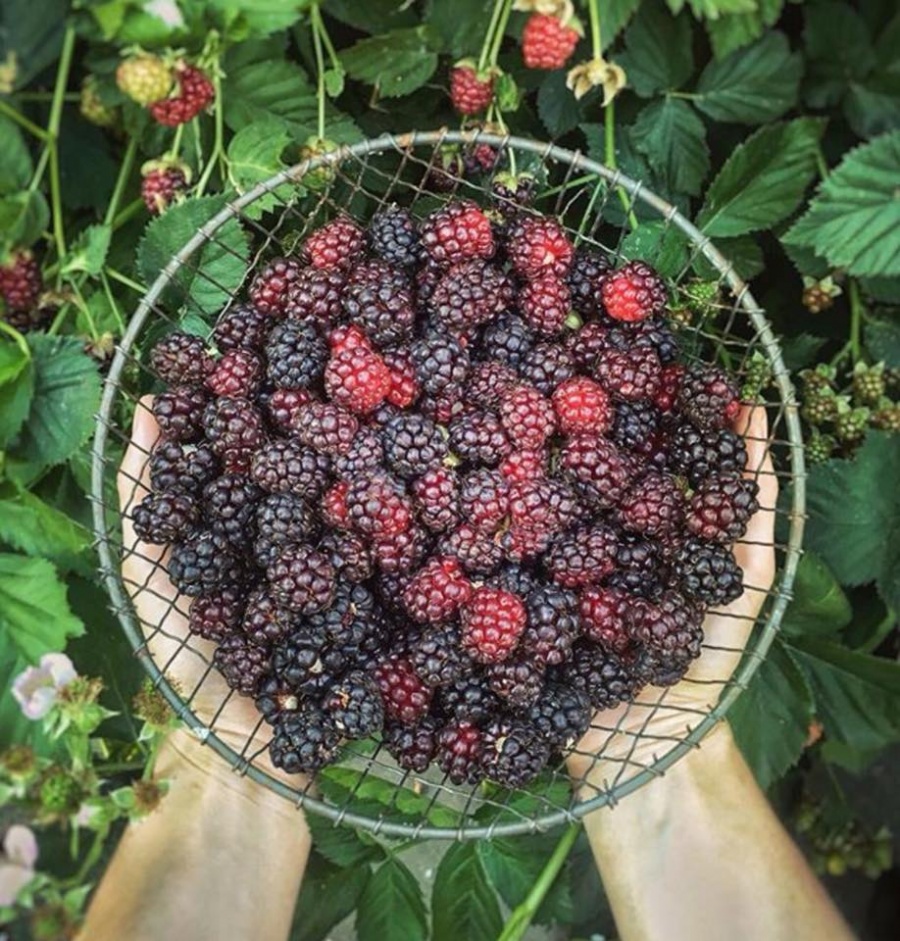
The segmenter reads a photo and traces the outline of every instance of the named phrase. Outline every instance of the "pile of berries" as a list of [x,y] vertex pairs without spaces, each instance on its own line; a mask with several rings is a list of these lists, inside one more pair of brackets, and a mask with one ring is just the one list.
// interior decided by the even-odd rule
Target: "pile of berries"
[[201,338],[172,332],[150,352],[149,366],[168,388],[153,400],[161,437],[149,461],[152,492],[131,514],[140,539],[171,546],[167,570],[176,589],[191,597],[191,632],[216,643],[214,662],[232,688],[254,699],[273,730],[270,758],[288,772],[311,772],[337,759],[345,742],[374,735],[403,768],[420,772],[434,762],[453,783],[523,786],[586,733],[593,711],[633,699],[643,686],[678,682],[701,651],[703,613],[742,594],[742,574],[730,549],[757,508],[756,483],[744,479],[745,444],[730,428],[740,406],[735,385],[719,368],[679,364],[677,340],[666,324],[667,286],[649,265],[635,260],[618,268],[592,248],[575,248],[557,219],[455,199],[421,220],[394,204],[378,211],[366,229],[342,216],[310,234],[296,256],[274,258],[254,275],[246,300],[223,312],[213,332],[214,355]]

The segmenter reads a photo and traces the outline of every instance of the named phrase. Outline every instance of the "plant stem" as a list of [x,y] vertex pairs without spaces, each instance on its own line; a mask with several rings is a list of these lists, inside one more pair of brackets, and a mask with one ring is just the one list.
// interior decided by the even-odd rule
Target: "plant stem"
[[137,140],[133,136],[129,141],[122,162],[111,199],[104,217],[104,225],[110,226],[114,219],[124,190],[130,176],[137,148]]
[[321,11],[316,3],[318,18],[318,22],[320,30],[320,35],[333,68],[338,71],[343,71],[343,67],[326,28],[324,20],[321,15]]
[[143,199],[137,198],[122,209],[112,221],[111,226],[114,231],[119,228],[141,211],[144,207]]
[[478,64],[478,72],[482,72],[487,64],[490,51],[493,45],[493,38],[497,23],[502,10],[508,0],[495,0],[494,5],[479,57]]
[[322,141],[325,136],[325,85],[324,74],[325,70],[321,34],[321,16],[318,3],[314,3],[311,9],[311,25],[317,72],[318,140]]
[[111,289],[108,278],[105,272],[101,270],[100,277],[105,295],[116,319],[120,335],[125,333],[125,322]]
[[51,138],[49,132],[35,124],[19,112],[4,101],[0,100],[0,114],[5,115],[24,129],[34,136],[43,141],[49,142]]
[[168,155],[173,158],[177,158],[179,154],[185,124],[179,124],[176,130],[174,138],[171,146],[167,152]]
[[143,294],[146,290],[146,288],[126,276],[115,269],[107,267],[106,272],[109,277],[140,294]]
[[598,59],[602,57],[601,25],[598,6],[598,0],[589,0],[589,11],[593,58]]
[[581,828],[580,824],[572,823],[566,830],[524,901],[514,909],[497,941],[518,941],[523,937],[544,899],[552,886],[576,840]]
[[861,327],[864,311],[858,284],[855,279],[848,279],[851,316],[850,335],[849,340],[853,364],[859,360],[861,353]]
[[501,7],[501,15],[497,24],[491,47],[489,62],[490,66],[496,66],[499,53],[505,34],[511,12],[512,0],[502,0]]
[[23,334],[17,330],[5,321],[0,318],[0,333],[5,333],[15,342],[18,347],[24,354],[29,361],[31,358],[31,353]]
[[[615,103],[612,99],[605,108],[604,119],[605,163],[611,169],[617,169],[617,164],[615,150]],[[639,225],[625,190],[620,186],[617,191],[632,230],[636,230]]]
[[[220,75],[218,69],[213,72],[213,81],[215,89],[215,133],[214,146],[202,175],[198,182],[196,196],[202,196],[216,165],[224,157],[224,138],[223,107]],[[199,132],[196,138],[199,142]]]
[[48,126],[48,132],[51,138],[50,164],[51,198],[54,240],[56,244],[57,255],[61,260],[66,254],[66,243],[63,222],[59,158],[59,132],[66,87],[71,66],[75,42],[75,28],[69,24],[65,34],[56,79]]

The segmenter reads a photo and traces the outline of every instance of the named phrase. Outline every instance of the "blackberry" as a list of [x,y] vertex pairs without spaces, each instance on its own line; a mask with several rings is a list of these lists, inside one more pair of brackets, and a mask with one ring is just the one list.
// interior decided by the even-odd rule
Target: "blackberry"
[[665,283],[655,270],[642,261],[633,261],[625,264],[616,271],[609,274],[604,281],[601,290],[603,304],[609,316],[616,320],[626,322],[640,321],[661,314],[665,308],[667,296]]
[[340,748],[340,735],[330,718],[319,707],[306,703],[299,710],[283,713],[274,725],[273,736],[269,745],[269,754],[274,765],[291,774],[314,772],[337,759]]
[[492,466],[497,464],[511,451],[511,444],[507,436],[502,421],[492,412],[474,412],[452,421],[449,428],[449,442],[451,450],[462,459],[471,463]]
[[401,768],[405,770],[421,773],[427,769],[435,755],[439,730],[439,726],[436,720],[430,717],[426,717],[414,725],[410,726],[392,722],[386,722],[382,736],[383,745]]
[[262,362],[259,356],[251,351],[238,349],[228,352],[217,362],[214,371],[207,377],[206,385],[215,396],[239,396],[252,399],[259,390],[262,378]]
[[570,293],[566,281],[555,274],[547,273],[528,281],[519,291],[518,300],[519,309],[526,322],[542,337],[551,337],[558,336],[564,328],[570,309]]
[[583,640],[574,645],[571,661],[562,668],[557,668],[555,679],[572,687],[587,696],[592,706],[597,709],[607,709],[619,703],[633,698],[641,687],[641,681],[628,666],[626,661],[615,654],[594,643]]
[[371,623],[377,619],[375,600],[371,591],[363,585],[342,584],[338,585],[333,603],[325,609],[310,616],[307,621],[310,627],[322,630],[327,638],[345,648],[359,647],[377,632]]
[[272,647],[272,667],[277,678],[290,688],[311,696],[325,692],[351,664],[350,652],[328,642],[324,631],[320,628],[314,628],[303,622]]
[[550,759],[550,747],[546,740],[533,725],[519,719],[495,719],[485,727],[482,739],[482,767],[487,778],[503,787],[514,788],[524,787],[537,777]]
[[336,586],[334,569],[327,557],[305,545],[299,544],[286,547],[267,569],[267,576],[274,599],[290,610],[307,615],[327,607],[333,600]]
[[519,372],[524,380],[545,395],[551,395],[558,386],[575,375],[576,367],[573,356],[562,344],[554,342],[542,342],[533,347],[521,362]]
[[406,267],[412,266],[419,260],[420,252],[419,237],[416,222],[409,211],[393,204],[384,208],[374,215],[369,224],[368,233],[369,246],[374,253],[390,264]]
[[456,559],[436,556],[429,560],[406,585],[403,594],[403,603],[411,618],[420,623],[439,624],[453,615],[461,605],[467,601],[471,593],[471,585],[462,572]]
[[227,587],[195,597],[190,603],[188,615],[188,624],[190,632],[205,639],[217,642],[221,641],[227,636],[237,633],[240,627],[247,601],[247,597],[241,589],[234,587]]
[[260,682],[271,666],[268,651],[240,635],[232,635],[225,638],[216,649],[213,656],[213,664],[222,675],[229,687],[246,696],[253,696]]
[[208,398],[206,391],[198,386],[175,386],[153,397],[152,411],[159,427],[161,436],[168,441],[192,442],[200,439],[203,428],[203,417]]
[[536,180],[531,174],[523,173],[514,176],[508,173],[500,173],[493,178],[491,185],[491,200],[506,223],[514,219],[521,210],[530,206],[534,198],[536,187]]
[[284,547],[294,543],[307,542],[313,535],[317,526],[316,518],[310,506],[299,496],[287,493],[271,494],[261,501],[255,511],[255,527],[248,527],[255,530],[255,540],[253,546],[254,556],[258,565],[265,568],[274,562]]
[[410,648],[408,656],[416,675],[429,687],[447,686],[460,680],[471,670],[471,662],[460,646],[459,632],[456,628],[448,626],[431,629],[420,637]]
[[406,408],[413,404],[419,396],[421,391],[411,356],[407,351],[402,350],[388,350],[383,353],[383,358],[389,372],[390,384],[386,399],[388,403],[400,408]]
[[617,568],[608,580],[608,585],[647,598],[654,598],[659,594],[664,586],[664,581],[668,574],[661,546],[658,542],[632,533],[621,533],[616,554]]
[[405,272],[383,261],[376,259],[359,265],[351,272],[344,290],[342,301],[343,310],[349,319],[363,329],[373,342],[380,346],[388,346],[408,341],[412,334],[415,318],[415,310],[410,282]]
[[485,663],[499,662],[509,657],[517,644],[526,624],[526,610],[520,598],[512,593],[482,585],[475,589],[461,610],[461,630],[462,646],[474,660]]
[[454,527],[459,522],[458,495],[458,477],[446,467],[431,467],[421,476],[412,482],[411,489],[416,502],[416,508],[420,521],[433,532],[442,532]]
[[156,343],[150,355],[150,366],[159,379],[169,385],[195,385],[202,384],[214,368],[214,363],[207,350],[206,343],[201,337],[174,331]]
[[686,477],[690,484],[696,487],[713,472],[743,472],[747,462],[746,446],[742,438],[729,429],[706,431],[700,430],[686,422],[679,425],[672,436],[669,447],[670,465],[673,471]]
[[204,517],[214,530],[223,534],[234,547],[246,548],[254,538],[254,520],[256,509],[262,494],[256,484],[243,475],[227,473],[207,484],[203,492]]
[[459,200],[448,204],[430,214],[424,221],[420,230],[421,242],[427,255],[440,265],[447,266],[457,264],[471,258],[490,258],[494,253],[495,247],[489,219],[475,203],[465,200]]
[[513,563],[507,563],[501,567],[499,571],[487,579],[487,584],[523,597],[541,586],[537,574],[519,564]]
[[347,410],[329,403],[309,402],[295,413],[292,424],[297,440],[321,454],[335,456],[348,452],[356,435],[359,425],[357,418]]
[[507,275],[496,266],[479,259],[471,259],[449,269],[436,285],[429,299],[429,309],[434,323],[442,329],[455,334],[478,327],[488,322],[509,307],[513,299],[513,287]]
[[518,656],[502,662],[489,664],[486,673],[490,689],[496,695],[512,710],[528,710],[541,698],[544,685],[544,672],[542,664],[537,664],[525,656]]
[[548,545],[553,536],[579,519],[582,508],[573,490],[565,481],[555,479],[534,479],[513,483],[510,488],[509,509],[510,533],[517,529],[528,530],[545,536]]
[[612,407],[607,394],[600,385],[588,377],[576,376],[561,383],[552,394],[552,403],[560,433],[568,436],[581,433],[603,434],[607,432],[612,421]]
[[616,404],[610,437],[620,447],[643,453],[648,449],[657,431],[659,423],[659,414],[651,403],[640,401],[636,402],[622,401]]
[[552,274],[562,278],[566,276],[573,256],[573,247],[560,223],[556,219],[522,214],[512,228],[507,239],[507,254],[517,274],[528,280],[538,278],[545,274]]
[[319,498],[325,485],[330,465],[329,458],[291,439],[278,439],[268,443],[253,454],[249,472],[257,485],[267,493],[292,493],[311,501]]
[[664,366],[673,364],[679,357],[679,346],[677,338],[671,329],[663,319],[654,317],[637,323],[621,327],[627,345],[648,345],[654,349],[660,361]]
[[759,487],[756,481],[745,479],[735,473],[713,473],[699,484],[690,501],[685,522],[689,532],[704,540],[722,543],[731,543],[743,536],[750,519],[759,508],[757,497]]
[[674,556],[672,566],[672,573],[682,593],[690,600],[711,606],[726,605],[743,594],[742,570],[736,563],[733,553],[725,546],[710,544],[697,539],[686,539]]
[[432,548],[432,542],[427,531],[412,521],[407,528],[399,532],[374,538],[372,545],[373,555],[380,572],[393,575],[410,573],[418,567]]
[[527,615],[527,624],[521,638],[521,649],[529,659],[544,665],[555,665],[564,662],[570,655],[572,646],[580,631],[580,625],[577,613],[577,599],[573,592],[549,586],[535,588],[526,596],[525,603]]
[[135,533],[142,541],[158,545],[170,543],[191,530],[197,522],[198,516],[197,506],[193,498],[184,493],[175,491],[149,494],[132,510],[131,515]]
[[434,395],[439,394],[451,386],[457,386],[464,382],[469,368],[469,357],[462,345],[454,338],[438,333],[431,333],[414,343],[411,349],[412,360],[414,364],[417,378],[423,390]]
[[506,481],[497,471],[482,468],[471,471],[464,476],[460,488],[460,511],[462,518],[467,520],[468,524],[480,531],[491,533],[496,530],[507,513],[509,501],[509,487]]
[[386,716],[405,725],[413,725],[422,719],[427,712],[432,698],[432,690],[422,682],[416,674],[410,661],[403,657],[393,655],[381,661],[376,667],[373,674],[384,701]]
[[567,532],[555,540],[544,561],[551,578],[563,588],[574,588],[600,584],[615,568],[618,539],[614,530],[600,522],[588,528],[582,528]]
[[350,485],[347,481],[338,481],[326,491],[321,500],[320,514],[325,525],[332,530],[341,532],[349,530],[351,526],[346,500]]
[[572,307],[582,315],[596,314],[602,311],[602,300],[601,291],[603,283],[612,269],[612,265],[607,256],[597,250],[580,247],[575,250],[567,277]]
[[309,267],[302,270],[290,286],[284,306],[285,315],[289,320],[304,321],[311,321],[321,326],[327,326],[339,319],[342,311],[342,297],[347,278],[346,272],[341,269],[324,269]]
[[296,259],[279,257],[271,260],[254,278],[248,292],[250,301],[257,310],[269,316],[280,316],[284,314],[286,302],[291,285],[296,281],[300,271],[300,265]]
[[737,387],[722,369],[711,366],[695,366],[689,368],[682,379],[679,393],[678,404],[683,414],[698,427],[705,430],[715,430],[728,427],[736,417],[740,409],[740,401]]
[[218,350],[223,354],[240,348],[254,352],[261,352],[272,321],[262,312],[247,304],[237,304],[219,318],[213,332],[213,339]]
[[151,485],[155,491],[177,490],[190,494],[195,494],[220,471],[218,461],[206,442],[194,445],[178,442],[161,440],[154,447],[149,459],[149,472]]
[[593,374],[597,361],[601,354],[608,349],[611,329],[608,323],[592,321],[584,324],[567,338],[566,345],[578,368],[587,373]]
[[617,520],[626,531],[653,536],[660,536],[672,533],[682,522],[684,511],[684,496],[677,483],[671,475],[662,472],[648,471],[631,486],[620,502],[617,511]]
[[583,636],[601,645],[606,649],[617,654],[623,654],[630,646],[631,640],[628,629],[630,608],[635,602],[634,597],[626,592],[613,587],[600,588],[590,587],[582,592],[579,598],[579,613]]
[[409,527],[411,518],[411,508],[402,486],[387,474],[375,473],[359,477],[350,483],[346,498],[349,517],[354,528],[367,537],[387,537],[401,532]]
[[276,325],[269,334],[265,347],[267,362],[267,377],[275,387],[288,389],[307,388],[321,380],[328,357],[327,343],[320,335],[312,322],[291,320]]
[[241,624],[242,631],[247,638],[260,647],[269,648],[280,642],[294,630],[296,616],[285,608],[278,604],[264,588],[257,588],[248,596]]
[[258,399],[259,403],[264,406],[265,412],[273,427],[281,432],[290,432],[299,409],[310,402],[310,395],[306,390],[275,389],[270,392],[262,395]]
[[509,387],[518,383],[519,378],[515,370],[508,366],[495,361],[473,363],[464,388],[465,402],[483,409],[493,410],[498,407],[503,394]]
[[374,567],[370,551],[364,540],[356,534],[347,532],[332,531],[325,534],[317,548],[328,557],[337,572],[339,581],[344,578],[352,582],[362,582],[371,577]]
[[535,345],[535,333],[523,318],[515,314],[505,313],[486,326],[482,334],[480,346],[484,359],[498,361],[515,369],[519,368],[527,355]]
[[296,692],[279,680],[276,676],[270,674],[263,677],[258,686],[254,704],[267,723],[274,726],[283,714],[296,713],[301,707],[301,699]]
[[350,480],[362,474],[384,469],[385,459],[385,452],[380,433],[373,428],[361,427],[355,436],[348,450],[334,459],[333,464],[334,471],[341,480]]
[[384,723],[384,707],[379,689],[374,679],[364,672],[358,670],[348,672],[340,681],[329,689],[321,703],[322,709],[331,719],[338,731],[345,737],[351,739],[365,738],[381,730]]
[[167,570],[172,583],[178,592],[191,596],[211,592],[220,588],[240,583],[243,576],[243,569],[233,549],[222,534],[210,531],[201,531],[173,544],[167,566]]
[[484,778],[481,764],[482,752],[482,731],[476,726],[466,721],[454,721],[447,724],[439,733],[437,742],[436,755],[438,765],[452,783],[457,785],[466,784],[475,785]]
[[687,663],[700,655],[703,636],[702,626],[703,612],[701,608],[688,602],[683,596],[675,591],[666,591],[657,602],[639,601],[632,609],[630,621],[630,631],[635,640],[644,645],[651,653],[666,658],[669,664]]
[[527,716],[529,724],[552,749],[569,749],[575,745],[591,726],[592,714],[591,704],[586,694],[582,691],[561,683],[549,683],[544,687],[541,697],[530,709]]
[[215,453],[221,457],[228,452],[237,451],[254,451],[263,445],[265,438],[265,430],[262,414],[251,401],[243,398],[223,397],[210,402],[202,412],[202,424],[209,444]]
[[553,406],[549,400],[534,388],[522,384],[509,388],[502,397],[499,409],[499,416],[507,435],[517,448],[540,449],[556,429],[556,419]]
[[569,438],[560,451],[559,465],[564,474],[575,484],[581,494],[591,503],[602,509],[611,509],[622,498],[629,484],[632,470],[631,464],[612,442],[597,436],[584,434]]
[[421,413],[437,423],[446,427],[456,418],[466,414],[469,409],[462,396],[462,387],[457,385],[450,385],[438,394],[423,394],[420,399],[419,406]]
[[499,712],[501,706],[500,698],[489,688],[485,677],[473,673],[462,679],[436,691],[436,709],[438,714],[450,720],[469,722],[479,725]]
[[463,524],[442,538],[438,545],[438,551],[442,554],[455,557],[466,572],[483,575],[489,574],[501,563],[503,556],[503,550],[491,537],[476,530],[471,526]]
[[403,413],[388,421],[383,430],[384,452],[387,463],[391,470],[403,479],[419,477],[430,467],[441,463],[447,454],[447,442],[435,424],[431,420],[420,415]]
[[303,247],[303,254],[314,267],[321,269],[346,269],[353,268],[365,252],[365,235],[361,228],[351,219],[344,214],[312,232],[307,238]]
[[9,321],[23,322],[23,327],[31,320],[30,316],[39,303],[43,287],[42,273],[39,264],[30,251],[24,250],[13,251],[6,263],[0,266],[0,293],[6,309],[6,316]]
[[608,349],[600,353],[595,363],[594,375],[613,397],[630,401],[639,400],[652,400],[659,389],[661,373],[661,364],[657,353],[650,346],[634,346],[627,350]]

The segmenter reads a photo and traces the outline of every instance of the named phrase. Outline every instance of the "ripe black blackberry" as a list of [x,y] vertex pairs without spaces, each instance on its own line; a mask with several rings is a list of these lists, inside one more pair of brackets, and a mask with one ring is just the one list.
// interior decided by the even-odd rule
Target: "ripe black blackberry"
[[633,470],[632,464],[613,442],[594,435],[577,435],[568,439],[560,450],[559,465],[564,475],[573,482],[582,496],[599,509],[612,509],[626,492]]
[[540,774],[550,757],[550,747],[547,741],[533,725],[520,719],[498,718],[485,725],[482,737],[482,768],[486,777],[503,787],[514,788],[524,787]]
[[246,593],[240,588],[229,586],[194,598],[190,603],[188,624],[190,632],[205,639],[217,642],[221,641],[227,636],[237,633],[240,628],[247,601]]
[[495,413],[486,411],[482,412],[472,412],[452,421],[449,427],[449,442],[452,451],[462,459],[476,465],[496,466],[513,448],[500,419]]
[[510,592],[524,598],[531,592],[541,587],[537,573],[522,565],[514,563],[507,563],[485,582],[489,585]]
[[743,472],[747,459],[746,447],[742,438],[729,429],[703,431],[688,422],[683,422],[674,430],[669,447],[669,461],[673,471],[686,477],[690,484],[695,487],[713,472]]
[[659,542],[633,533],[621,533],[616,551],[616,569],[607,581],[610,586],[650,599],[657,597],[663,589],[668,572],[662,548]]
[[292,418],[293,430],[297,440],[321,454],[333,456],[347,453],[351,447],[359,427],[358,419],[347,410],[333,404],[314,401],[301,406]]
[[691,498],[685,520],[687,531],[704,540],[720,543],[732,543],[746,532],[748,521],[759,508],[757,498],[759,487],[756,481],[745,479],[736,473],[713,473],[699,484]]
[[602,311],[602,300],[601,291],[603,282],[612,268],[612,264],[606,255],[594,249],[579,247],[575,251],[567,277],[567,282],[570,290],[572,307],[582,315],[596,314]]
[[436,756],[438,765],[452,783],[459,785],[464,784],[474,785],[483,779],[482,763],[482,732],[476,725],[463,721],[450,721],[439,733],[437,743]]
[[402,769],[420,773],[427,769],[435,755],[440,726],[434,718],[426,717],[414,725],[408,726],[393,722],[386,723],[382,735],[383,745]]
[[522,317],[512,313],[507,313],[501,315],[485,327],[481,337],[480,347],[484,360],[496,360],[517,370],[535,344],[535,333]]
[[330,687],[322,700],[321,706],[326,715],[330,717],[336,728],[345,738],[352,739],[365,738],[381,730],[384,723],[384,707],[378,687],[373,678],[363,671],[355,670],[349,672],[338,682]]
[[429,468],[423,475],[412,482],[411,488],[418,517],[427,528],[434,532],[443,532],[456,526],[459,520],[458,497],[458,477],[448,468],[439,466]]
[[591,704],[585,692],[561,683],[549,683],[545,687],[540,698],[530,709],[528,715],[528,722],[553,749],[569,749],[590,729],[592,714]]
[[354,533],[333,530],[325,533],[318,546],[319,551],[323,552],[329,559],[337,572],[339,580],[346,579],[353,583],[363,582],[372,576],[374,568],[371,552],[362,537]]
[[321,380],[328,357],[328,345],[311,321],[298,321],[290,320],[276,325],[269,334],[265,346],[267,362],[267,377],[274,386],[287,389],[308,388]]
[[479,259],[470,259],[449,269],[436,285],[429,299],[429,306],[433,323],[441,329],[456,334],[476,328],[488,322],[510,306],[514,295],[513,286],[508,276],[499,267]]
[[567,531],[555,540],[544,560],[549,575],[556,583],[564,588],[577,588],[592,584],[598,585],[615,569],[618,538],[616,531],[602,523]]
[[346,503],[351,523],[356,530],[368,538],[386,538],[408,529],[412,516],[412,507],[402,484],[390,475],[376,472],[360,476],[351,482],[346,497]]
[[340,749],[340,734],[329,717],[317,706],[305,702],[298,710],[283,713],[274,725],[273,736],[269,746],[269,754],[274,765],[291,774],[314,772],[337,759]]
[[457,559],[465,571],[479,575],[488,575],[496,569],[503,559],[503,549],[490,535],[482,533],[467,524],[463,524],[445,535],[438,543],[438,551],[443,555],[448,555]]
[[255,536],[253,543],[253,554],[258,565],[265,568],[274,562],[284,547],[291,544],[309,541],[317,529],[317,520],[313,511],[304,499],[294,494],[282,493],[270,495],[259,502],[255,510],[254,525],[248,528]]
[[469,358],[467,352],[457,339],[441,333],[431,332],[413,344],[411,354],[417,378],[423,390],[433,395],[439,394],[451,386],[458,386],[465,381],[469,367]]
[[481,409],[496,410],[505,391],[511,386],[519,382],[520,378],[515,369],[505,364],[492,360],[485,362],[472,363],[463,391],[465,402]]
[[575,375],[576,365],[572,354],[559,342],[542,342],[533,347],[522,361],[519,370],[521,377],[545,395],[549,396],[561,383]]
[[630,401],[641,400],[652,400],[658,390],[661,377],[661,362],[655,350],[649,346],[633,346],[626,350],[609,348],[600,353],[593,368],[595,377],[613,397]]
[[345,314],[352,322],[360,327],[377,346],[390,346],[408,341],[412,335],[415,318],[415,309],[410,281],[406,273],[382,260],[374,259],[356,266],[351,272],[343,292],[342,305]]
[[380,571],[387,574],[409,574],[418,567],[433,548],[433,541],[428,531],[412,520],[407,528],[397,533],[375,537],[372,544],[373,556]]
[[334,568],[326,556],[306,545],[298,544],[286,547],[266,570],[273,597],[282,605],[299,614],[308,615],[327,607],[333,600],[336,586]]
[[[663,365],[670,365],[677,360],[680,352],[677,338],[664,319],[653,317],[646,320],[631,324],[623,325],[615,331],[616,335],[621,330],[625,346],[638,345],[648,345],[654,349]],[[614,346],[617,340],[611,335],[610,341]]]
[[581,630],[577,612],[577,598],[572,592],[553,586],[535,588],[524,598],[528,621],[520,641],[522,652],[542,665],[554,665],[562,663],[570,656],[572,646]]
[[272,669],[276,677],[289,687],[308,696],[316,696],[324,693],[353,663],[350,653],[328,641],[323,630],[301,622],[293,630],[276,643],[272,650]]
[[486,677],[475,673],[436,691],[436,712],[445,719],[480,724],[498,713],[501,707],[501,699],[489,688]]
[[401,478],[408,479],[422,476],[430,467],[440,464],[447,455],[447,441],[433,421],[423,416],[412,413],[401,413],[388,421],[385,425],[382,434],[385,458],[389,468]]
[[460,647],[459,631],[454,627],[447,626],[434,628],[422,634],[409,648],[409,659],[418,677],[427,685],[431,687],[447,686],[462,679],[472,668],[471,660]]
[[202,442],[195,445],[186,443],[161,440],[155,446],[149,458],[149,474],[152,488],[157,491],[169,491],[176,490],[195,495],[210,479],[217,475],[220,469],[218,460],[208,445]]
[[344,480],[349,480],[363,473],[367,473],[384,467],[385,459],[385,453],[381,433],[374,428],[363,427],[359,429],[346,453],[337,456],[333,462],[333,468],[338,477]]
[[190,442],[196,441],[202,436],[204,412],[209,396],[202,387],[189,385],[176,385],[154,397],[152,411],[159,427],[161,436],[167,441]]
[[292,493],[310,501],[315,501],[320,497],[325,485],[330,467],[329,458],[291,439],[276,439],[266,444],[252,455],[250,473],[257,486],[269,493]]
[[223,353],[238,349],[243,349],[261,353],[272,322],[271,318],[249,304],[237,304],[221,317],[213,330],[213,340],[219,351]]
[[672,533],[682,522],[684,511],[684,496],[675,479],[667,473],[649,470],[635,481],[620,501],[616,514],[617,521],[626,531],[653,536],[663,536]]
[[683,414],[699,428],[707,430],[715,430],[727,427],[736,418],[740,408],[740,401],[738,389],[734,381],[721,369],[711,366],[692,366],[686,372],[681,381],[678,404]]
[[659,426],[659,413],[651,403],[644,401],[621,401],[616,403],[612,428],[610,438],[620,447],[641,453],[645,452],[651,444]]
[[222,675],[229,687],[246,696],[254,696],[259,684],[270,668],[269,652],[263,647],[258,646],[242,635],[236,634],[225,638],[216,649],[213,656],[213,664]]
[[179,592],[191,596],[210,592],[226,586],[232,586],[241,583],[244,574],[243,567],[228,540],[220,533],[207,530],[195,533],[172,545],[167,570],[173,585]]
[[254,278],[249,289],[249,299],[258,310],[269,316],[282,316],[291,284],[295,281],[302,267],[296,259],[279,257],[271,260]]
[[290,287],[284,306],[285,315],[289,320],[308,321],[324,326],[332,324],[340,318],[342,310],[342,297],[347,278],[347,272],[340,268],[326,269],[309,267],[302,270]]
[[509,708],[516,710],[530,709],[542,694],[544,683],[544,665],[533,661],[529,655],[521,655],[496,663],[489,664],[485,669],[489,687]]
[[241,629],[246,637],[254,643],[267,649],[280,642],[294,629],[295,615],[277,603],[264,587],[258,587],[251,592],[247,599],[241,623]]
[[315,630],[322,630],[326,638],[345,648],[358,647],[366,643],[368,638],[378,632],[373,625],[379,615],[372,592],[364,585],[339,584],[332,604],[323,610],[312,615],[307,619],[308,625]]
[[557,668],[552,678],[559,682],[568,684],[588,697],[592,706],[597,709],[606,709],[634,697],[642,685],[640,680],[629,667],[626,661],[598,645],[583,639],[575,645],[570,662],[563,668]]
[[172,542],[191,530],[198,521],[198,510],[196,502],[191,496],[178,491],[170,492],[163,491],[149,494],[132,510],[131,515],[135,533],[144,542],[160,545]]
[[673,558],[672,573],[681,592],[689,599],[699,603],[713,606],[726,605],[743,594],[743,571],[737,564],[733,553],[725,546],[707,543],[701,540],[692,538],[684,541]]
[[253,452],[263,445],[266,435],[263,417],[258,408],[248,399],[223,397],[210,402],[201,414],[203,428],[208,442],[215,453],[221,457],[229,452],[242,451]]
[[214,367],[214,363],[207,350],[205,342],[201,337],[174,331],[162,339],[155,345],[150,355],[150,367],[160,380],[171,386],[180,385],[198,385],[203,383]]
[[390,264],[406,267],[412,266],[418,261],[421,254],[417,223],[408,210],[393,204],[377,212],[371,219],[368,229],[368,240],[371,251]]
[[498,471],[485,468],[478,468],[468,472],[462,479],[460,487],[460,514],[473,528],[486,533],[492,533],[496,531],[507,514],[509,506],[509,485]]
[[227,473],[205,485],[203,493],[204,520],[216,531],[225,535],[231,545],[239,549],[248,549],[255,535],[255,515],[262,493],[255,483],[244,475]]
[[669,589],[655,602],[641,601],[633,605],[630,622],[630,631],[634,639],[652,652],[680,662],[688,662],[699,656],[703,637],[702,624],[703,610],[675,591]]
[[267,723],[275,725],[283,714],[298,712],[301,706],[301,698],[296,692],[286,685],[274,675],[270,673],[263,677],[258,685],[255,700],[256,707]]

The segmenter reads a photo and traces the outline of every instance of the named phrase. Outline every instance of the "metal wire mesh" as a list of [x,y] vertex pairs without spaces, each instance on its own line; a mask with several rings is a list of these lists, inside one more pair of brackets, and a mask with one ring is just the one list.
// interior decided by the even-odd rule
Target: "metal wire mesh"
[[[173,256],[140,303],[110,367],[97,424],[93,457],[94,517],[101,563],[114,610],[145,669],[186,725],[235,769],[309,810],[389,836],[478,838],[539,831],[616,801],[662,773],[699,742],[725,714],[765,656],[789,600],[802,538],[804,502],[803,453],[794,393],[775,338],[746,285],[708,239],[672,206],[629,178],[579,154],[549,144],[482,133],[444,131],[380,137],[291,167],[229,203]],[[456,195],[483,200],[492,180],[473,182],[447,172],[440,159],[448,145],[485,144],[537,170],[542,181],[534,209],[559,216],[578,242],[599,247],[616,259],[629,257],[622,221],[632,212],[665,245],[677,236],[686,246],[674,283],[685,284],[699,265],[721,288],[716,314],[682,328],[681,337],[689,356],[721,361],[739,373],[755,350],[762,351],[773,372],[767,445],[782,485],[792,483],[777,531],[788,536],[776,544],[777,576],[747,641],[718,647],[741,661],[731,676],[699,675],[692,682],[705,686],[702,707],[667,688],[649,688],[640,701],[595,718],[594,730],[602,744],[599,755],[584,755],[587,765],[603,760],[604,776],[573,783],[562,767],[548,771],[526,794],[486,785],[463,787],[450,784],[435,769],[420,775],[402,771],[376,742],[350,743],[343,760],[312,784],[298,786],[264,766],[265,728],[261,718],[254,732],[235,736],[230,716],[239,697],[213,681],[212,645],[180,629],[189,598],[168,599],[161,552],[142,544],[123,545],[121,513],[115,483],[135,408],[146,408],[139,396],[158,389],[143,362],[154,341],[190,312],[187,284],[220,298],[223,313],[240,293],[219,282],[213,257],[233,257],[245,266],[245,287],[258,263],[274,254],[289,254],[309,232],[342,211],[364,222],[380,207],[396,201],[420,216]],[[168,680],[180,661],[197,656],[203,668],[195,687],[188,690]],[[149,597],[158,601],[154,623],[143,622],[135,608]],[[310,191],[301,185],[315,171],[334,176],[324,189]],[[252,239],[249,265],[235,237],[237,226]],[[437,194],[426,184],[437,172],[450,189]],[[140,484],[132,477],[123,499],[132,503]]]

